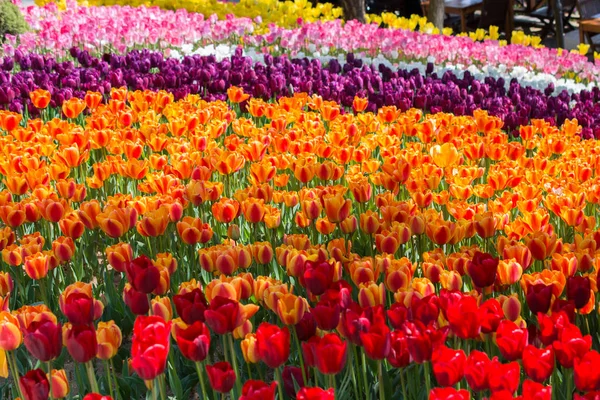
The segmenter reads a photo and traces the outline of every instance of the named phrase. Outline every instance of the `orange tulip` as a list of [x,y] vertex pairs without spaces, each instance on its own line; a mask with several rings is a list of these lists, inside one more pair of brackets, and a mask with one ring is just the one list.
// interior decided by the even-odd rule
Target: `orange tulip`
[[27,275],[32,279],[36,280],[43,279],[47,274],[50,268],[50,261],[49,256],[41,252],[39,252],[29,256],[25,257],[24,268]]
[[308,304],[304,298],[288,293],[283,295],[282,297],[277,300],[276,312],[283,324],[288,325],[296,325],[303,317],[308,308]]
[[0,349],[4,351],[12,351],[17,349],[21,344],[22,340],[22,336],[21,332],[19,328],[19,323],[16,317],[6,311],[0,311]]
[[107,247],[105,251],[106,258],[110,266],[114,269],[119,272],[125,272],[126,265],[133,260],[133,251],[131,245],[127,243],[119,243],[112,246]]
[[183,220],[177,223],[177,230],[179,235],[186,244],[206,243],[212,238],[213,232],[209,224],[203,222],[198,218],[194,218],[186,215]]
[[76,118],[82,113],[86,106],[85,101],[76,97],[74,97],[64,102],[62,106],[62,110],[64,114],[67,118],[72,119]]
[[49,105],[51,98],[51,93],[46,90],[38,88],[34,91],[30,92],[30,98],[34,106],[39,109],[45,109]]
[[104,360],[108,360],[114,357],[117,353],[122,341],[122,334],[120,328],[113,320],[106,322],[100,321],[96,330],[97,344],[98,342],[97,358]]

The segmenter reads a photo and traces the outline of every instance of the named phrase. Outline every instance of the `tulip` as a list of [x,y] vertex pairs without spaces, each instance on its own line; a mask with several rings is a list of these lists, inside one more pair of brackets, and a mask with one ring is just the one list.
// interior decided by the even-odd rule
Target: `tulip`
[[334,389],[332,388],[326,390],[316,387],[302,387],[298,392],[296,396],[296,400],[335,400]]
[[277,383],[272,381],[270,385],[263,381],[255,380],[249,380],[244,383],[242,388],[242,392],[240,400],[275,400],[275,390]]
[[502,356],[509,361],[513,361],[521,358],[528,339],[528,330],[520,328],[512,321],[504,320],[499,324],[496,335],[496,342]]
[[147,294],[138,291],[133,288],[131,284],[127,283],[123,290],[123,300],[133,313],[137,315],[143,315],[147,314],[150,308],[150,303],[149,303]]
[[210,345],[210,332],[206,326],[201,321],[197,321],[190,325],[185,329],[181,329],[176,332],[175,338],[180,350],[185,357],[195,362],[200,362],[207,358]]
[[142,293],[151,293],[156,289],[160,282],[160,274],[159,270],[147,256],[143,255],[126,264],[126,269],[127,279],[135,290]]
[[91,284],[86,284],[77,282],[65,288],[59,299],[59,305],[63,313],[72,324],[89,324],[101,317],[103,310],[103,303],[92,298],[92,288]]
[[25,400],[44,400],[48,399],[50,392],[50,385],[46,375],[42,369],[36,369],[28,372],[19,379],[19,386]]
[[98,348],[96,334],[94,327],[89,325],[81,324],[68,324],[64,326],[63,339],[69,353],[76,362],[82,363],[86,363],[96,356]]
[[334,329],[338,326],[340,319],[340,308],[339,304],[331,304],[333,303],[322,300],[315,306],[311,310],[311,314],[313,315],[317,325],[321,329],[326,331],[330,331]]
[[477,393],[489,389],[488,373],[488,369],[491,362],[487,354],[473,349],[467,358],[464,370],[464,376],[470,388]]
[[277,300],[276,312],[282,322],[287,325],[295,325],[301,321],[308,306],[306,301],[304,298],[296,296],[292,294],[285,294]]
[[572,324],[567,324],[563,329],[559,336],[559,340],[555,340],[552,345],[554,349],[558,362],[565,368],[573,368],[575,359],[584,357],[585,354],[590,351],[592,340],[590,335],[582,336],[580,329],[576,326]]
[[321,373],[331,375],[338,374],[345,366],[347,358],[347,342],[342,340],[338,335],[332,333],[324,336],[313,343],[312,349],[313,353],[312,356],[315,361],[315,364],[317,368]]
[[470,400],[470,395],[468,391],[463,389],[459,390],[449,387],[443,388],[436,388],[432,389],[429,395],[429,400]]
[[523,354],[523,368],[526,374],[535,382],[541,383],[550,377],[554,369],[555,364],[554,351],[551,346],[544,349],[539,349],[531,345],[525,347]]
[[547,313],[550,307],[552,298],[552,286],[543,283],[539,283],[534,285],[529,286],[527,290],[526,298],[528,306],[531,312],[535,314],[540,313]]
[[114,399],[110,396],[104,395],[97,393],[89,393],[83,397],[83,400],[112,400]]
[[237,301],[221,296],[217,296],[211,300],[209,307],[204,313],[206,323],[215,334],[222,335],[232,332],[232,331],[243,323],[243,308]]
[[600,390],[600,371],[595,367],[600,360],[600,353],[594,350],[591,350],[584,355],[581,359],[576,359],[574,366],[574,379],[576,388],[580,391],[585,392]]
[[201,290],[196,288],[191,291],[183,294],[174,295],[173,300],[178,314],[186,324],[192,324],[197,321],[204,322],[205,320],[204,313],[207,307],[207,302],[205,297]]
[[445,387],[454,385],[462,379],[466,362],[466,354],[461,350],[454,350],[442,345],[436,348],[433,353],[432,358],[433,372],[439,385]]
[[336,272],[336,266],[328,262],[323,262],[317,263],[310,261],[306,261],[305,266],[304,274],[303,276],[306,288],[310,291],[310,293],[316,296],[322,295],[325,291],[334,281]]
[[70,390],[69,383],[65,370],[52,370],[51,374],[45,375],[50,383],[51,378],[52,397],[56,399],[61,399],[68,396]]
[[472,280],[474,285],[479,288],[484,288],[490,286],[494,283],[499,263],[499,260],[486,253],[476,252],[467,267],[467,271]]
[[391,336],[389,328],[383,323],[370,324],[371,325],[366,332],[360,332],[361,341],[365,352],[368,357],[375,360],[382,360],[387,357],[391,349]]
[[226,393],[230,391],[233,387],[235,383],[236,379],[236,373],[228,362],[219,362],[212,365],[206,365],[206,370],[209,380],[211,387],[216,391],[220,393]]
[[135,319],[132,342],[132,368],[143,380],[152,380],[165,371],[167,356],[169,352],[170,344],[170,322],[165,322],[161,317],[155,316],[144,317],[140,315]]
[[505,390],[512,394],[517,390],[520,380],[520,367],[518,362],[511,362],[507,364],[501,364],[495,357],[490,363],[488,367],[488,378],[490,390],[494,392]]
[[481,329],[480,313],[475,298],[468,296],[463,296],[460,300],[447,305],[446,314],[450,326],[453,332],[459,337],[465,339],[472,339],[479,336]]
[[416,363],[421,364],[431,360],[433,349],[442,343],[445,339],[446,334],[442,330],[437,330],[431,326],[426,326],[422,323],[416,322],[417,323],[405,324],[404,329],[407,336],[407,342],[411,359]]
[[122,336],[121,329],[113,320],[107,322],[101,321],[99,322],[96,330],[97,350],[97,358],[104,360],[108,360],[114,357],[117,353],[122,341]]
[[48,362],[54,359],[60,355],[62,348],[62,334],[61,325],[46,317],[33,321],[25,328],[24,337],[24,343],[27,349],[34,357],[43,362]]
[[244,340],[242,340],[241,344],[242,354],[246,363],[250,363],[255,364],[260,361],[260,357],[258,353],[257,346],[257,340],[255,334],[250,333],[245,336]]
[[131,262],[133,258],[133,251],[129,243],[119,243],[118,244],[108,247],[105,252],[107,260],[110,265],[114,269],[119,272],[125,272],[127,264]]
[[16,317],[6,311],[0,311],[0,349],[6,351],[12,351],[17,349],[21,345],[22,339],[22,334],[19,328],[19,323]]
[[277,368],[286,362],[289,356],[290,348],[290,334],[287,327],[281,328],[263,321],[256,331],[257,351],[260,359],[271,368]]
[[591,290],[590,281],[588,277],[578,276],[572,276],[567,279],[567,299],[568,299],[574,302],[575,308],[580,309],[586,306],[589,301],[591,294]]

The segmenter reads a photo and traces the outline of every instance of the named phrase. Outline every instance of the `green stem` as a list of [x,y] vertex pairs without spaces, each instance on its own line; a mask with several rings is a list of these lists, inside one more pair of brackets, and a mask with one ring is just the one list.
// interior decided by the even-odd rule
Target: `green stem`
[[49,385],[49,396],[50,400],[52,400],[54,399],[53,394],[52,375],[52,366],[50,360],[47,364],[49,379],[48,377]]
[[158,391],[159,393],[158,382],[158,378],[155,378],[152,383],[152,396],[153,400],[158,400],[159,396]]
[[385,389],[383,383],[383,361],[379,359],[378,366],[379,382],[378,387],[379,385],[379,393],[380,397],[379,400],[385,400]]
[[105,360],[105,371],[107,379],[109,389],[109,393],[110,395],[113,399],[115,398],[113,390],[113,386],[111,380],[111,373],[109,364],[108,360]]
[[367,377],[367,370],[366,366],[367,366],[366,356],[364,351],[362,351],[362,367],[364,386],[365,394],[365,398],[366,400],[370,400],[370,392]]
[[[231,333],[227,335],[228,337],[230,349],[230,353],[233,365],[234,371],[239,375],[237,362],[237,358],[234,346],[234,343],[233,334]],[[237,394],[241,396],[241,385],[240,380],[241,379],[236,379],[236,384]],[[242,377],[238,376],[238,378]]]
[[424,372],[425,376],[425,380],[427,397],[429,397],[431,390],[431,383],[429,370],[429,362],[425,362],[423,365]]
[[166,392],[166,388],[165,375],[164,373],[160,375],[159,374],[158,379],[160,392],[161,400],[165,400],[167,399]]
[[16,352],[14,351],[10,351],[7,355],[7,360],[11,374],[12,375],[15,386],[17,392],[19,397],[22,399],[24,399],[23,395],[20,388],[19,381],[19,376],[17,363],[16,356]]
[[197,373],[198,375],[201,388],[202,395],[202,399],[208,399],[204,378],[203,374],[202,373],[201,363],[200,362],[196,362],[195,364]]
[[408,400],[406,388],[406,383],[404,377],[404,368],[403,368],[399,370],[400,375],[400,379],[402,392],[403,396],[403,400]]
[[303,354],[301,345],[295,327],[291,327],[292,334],[294,339],[294,341],[296,344],[299,357],[302,376],[304,383],[304,385],[308,386],[308,382],[304,365]]
[[112,359],[111,358],[110,363],[111,371],[113,375],[114,384],[115,390],[115,400],[118,400],[119,396],[120,398],[120,393],[118,381],[116,374],[116,371],[114,367]]
[[[573,397],[573,376],[570,369],[566,369],[564,374],[563,376],[566,381],[567,387],[566,396],[567,394],[567,400],[571,400]],[[568,370],[568,375],[567,373]]]
[[93,392],[98,393],[99,393],[99,389],[98,385],[94,371],[94,367],[93,366],[92,361],[88,361],[85,365],[89,381]]
[[283,384],[284,386],[283,380],[281,374],[281,372],[279,368],[275,368],[275,373],[276,379],[278,383],[277,388],[278,386],[279,400],[283,400],[284,399],[283,394]]
[[42,279],[38,280],[41,296],[42,296],[42,300],[46,306],[51,307],[51,306],[48,300],[47,291],[46,285],[44,279]]

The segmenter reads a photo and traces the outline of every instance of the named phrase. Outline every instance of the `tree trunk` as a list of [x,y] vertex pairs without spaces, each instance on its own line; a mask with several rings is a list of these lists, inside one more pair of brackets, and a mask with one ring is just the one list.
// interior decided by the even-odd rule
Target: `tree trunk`
[[345,20],[349,21],[354,19],[360,22],[364,23],[366,22],[365,13],[366,15],[365,8],[365,0],[341,0],[341,4],[344,12],[344,16]]
[[427,16],[429,22],[430,22],[437,28],[441,30],[443,29],[444,13],[445,4],[444,0],[429,0],[429,4]]

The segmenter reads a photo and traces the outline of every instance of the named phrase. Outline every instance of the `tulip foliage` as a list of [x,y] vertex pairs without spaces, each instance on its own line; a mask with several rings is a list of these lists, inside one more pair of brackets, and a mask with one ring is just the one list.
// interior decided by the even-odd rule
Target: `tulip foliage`
[[191,93],[176,101],[171,93],[112,89],[107,96],[93,92],[64,101],[60,109],[51,107],[49,93],[41,89],[29,94],[39,116],[0,111],[0,247],[2,254],[0,281],[0,375],[19,383],[3,387],[4,395],[23,399],[70,398],[99,399],[151,398],[312,399],[506,399],[595,398],[600,395],[597,286],[599,178],[595,174],[600,152],[600,142],[583,140],[576,120],[566,120],[560,127],[536,118],[513,135],[503,130],[503,120],[477,109],[468,117],[383,106],[375,112],[367,111],[368,100],[355,97],[350,108],[302,92],[270,102],[253,97],[232,85],[225,100],[206,101]]

